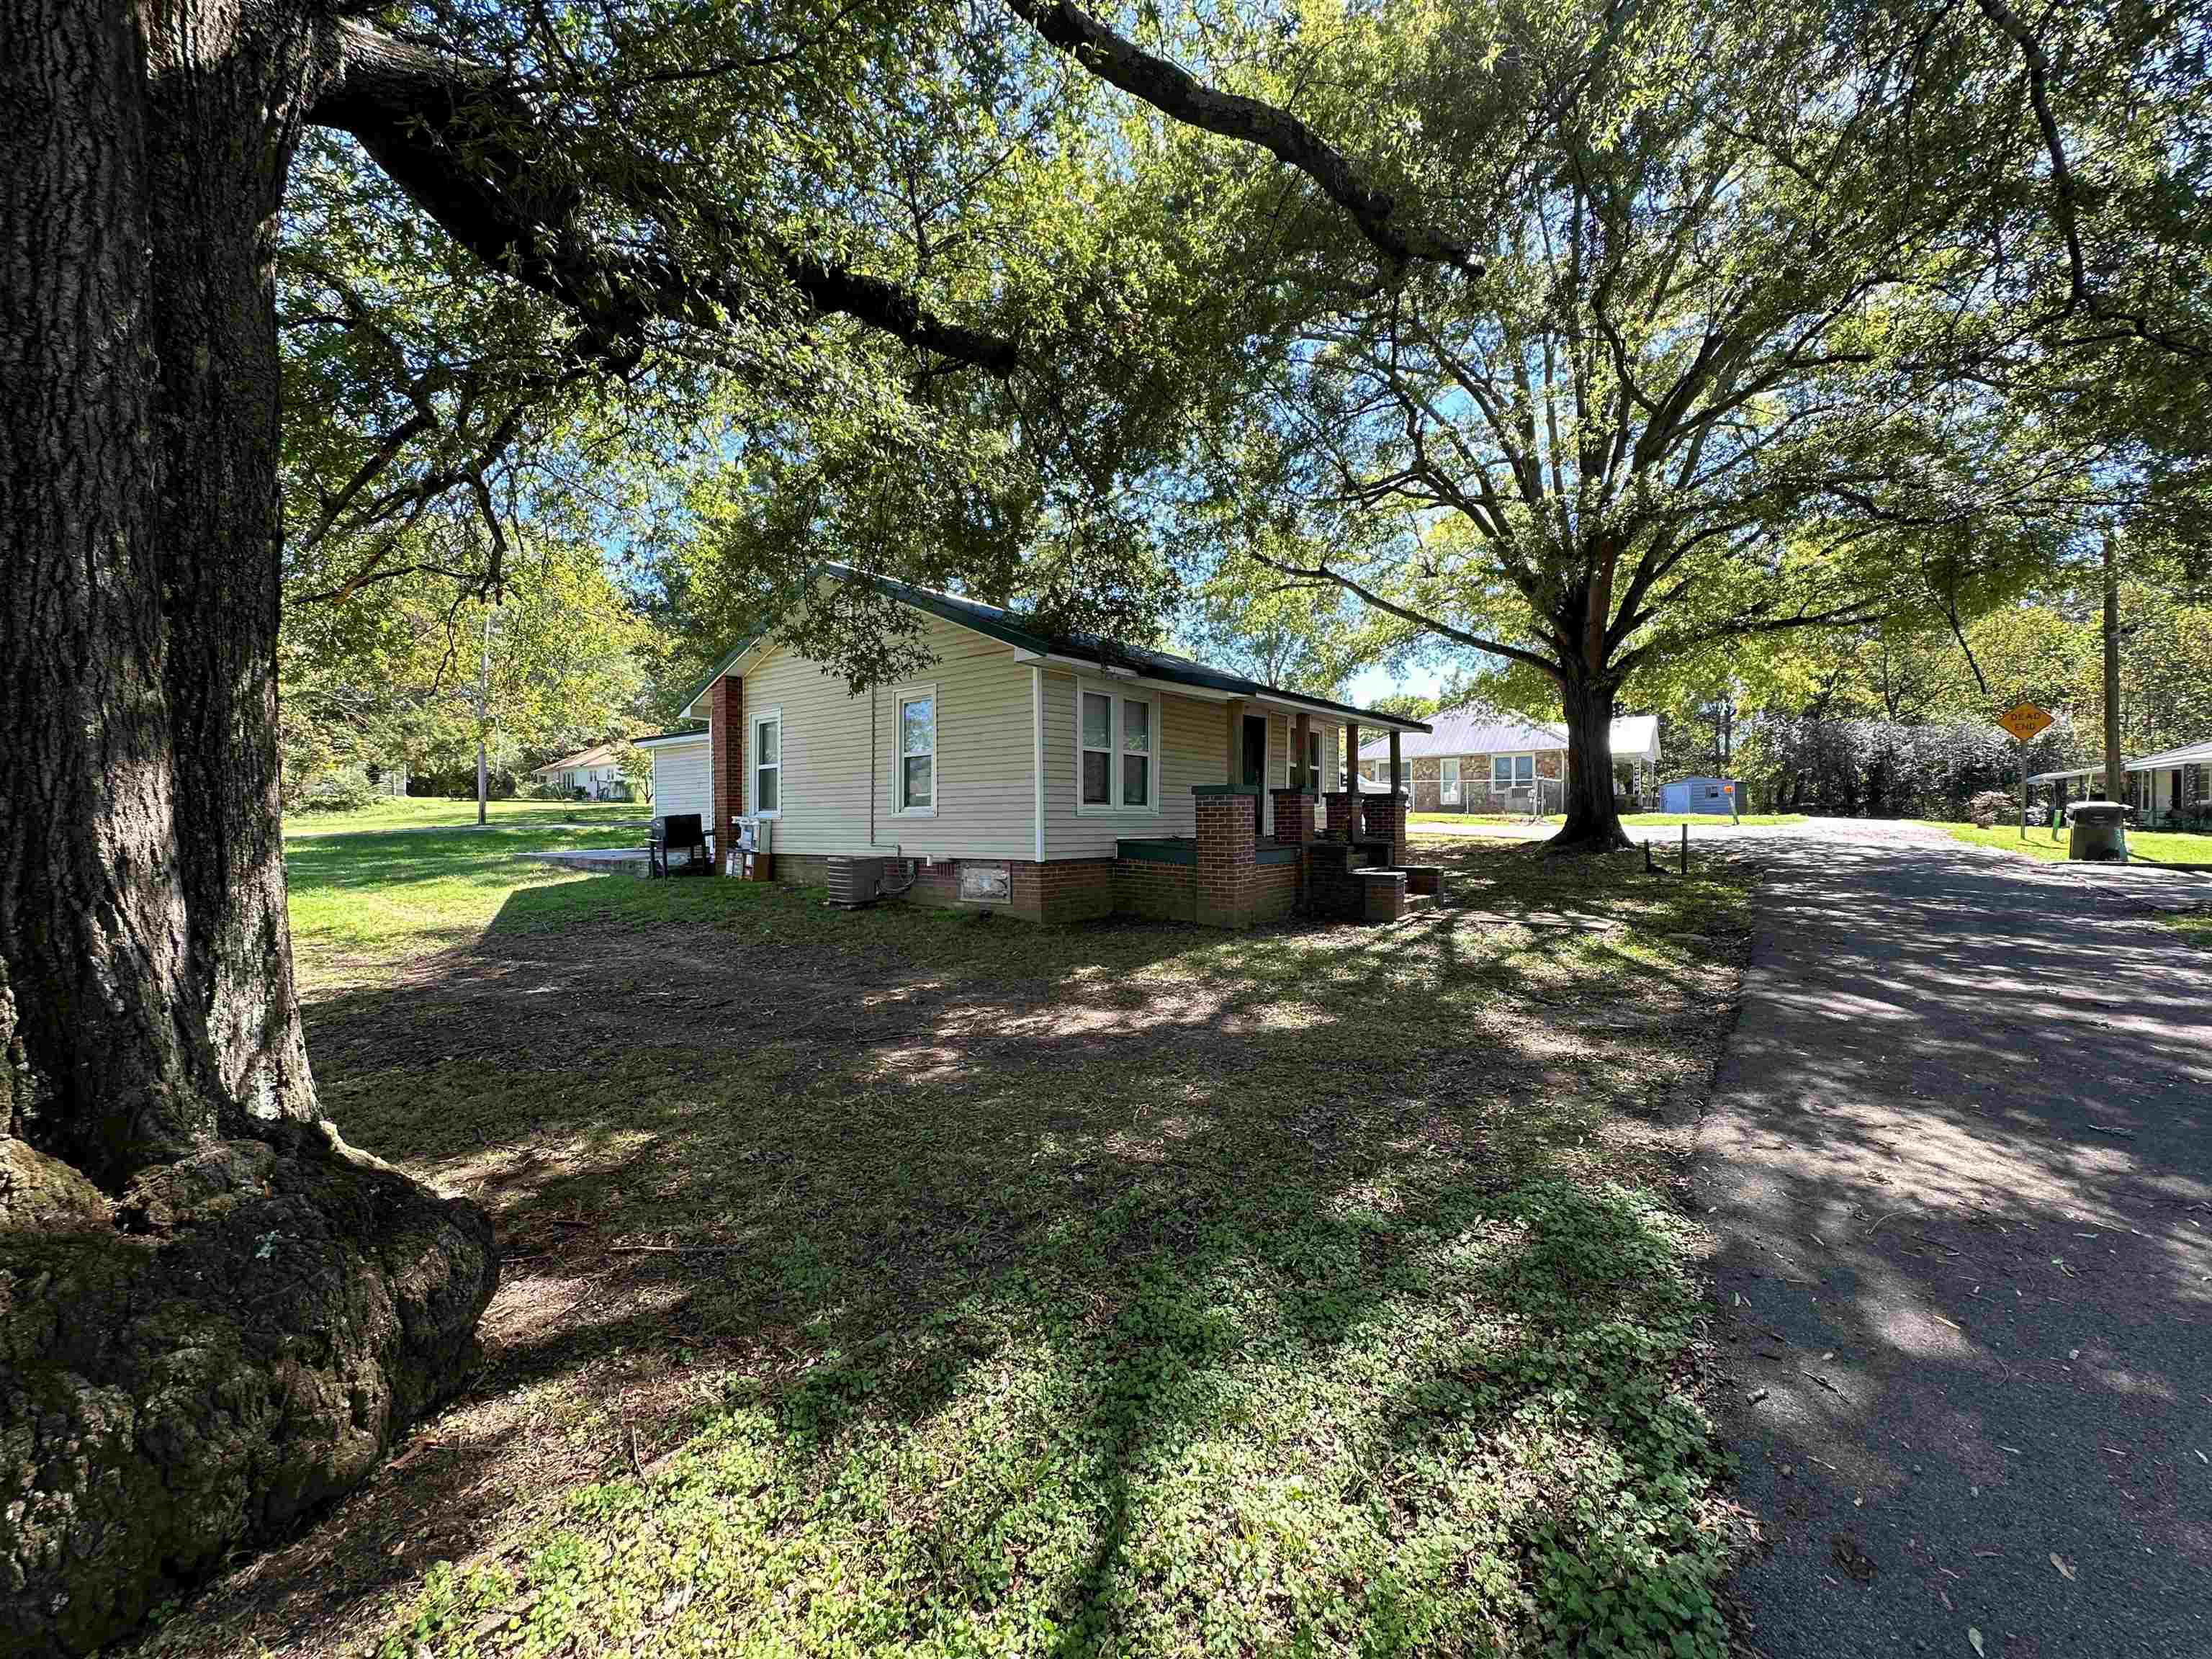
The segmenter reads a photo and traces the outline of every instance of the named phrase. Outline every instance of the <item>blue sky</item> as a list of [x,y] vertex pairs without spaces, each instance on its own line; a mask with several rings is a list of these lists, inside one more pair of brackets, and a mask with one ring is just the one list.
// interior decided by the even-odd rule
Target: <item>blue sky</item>
[[1422,696],[1436,696],[1440,690],[1443,677],[1436,667],[1410,664],[1400,672],[1378,665],[1362,671],[1350,682],[1346,700],[1356,706],[1370,706],[1377,699],[1395,692],[1408,692]]

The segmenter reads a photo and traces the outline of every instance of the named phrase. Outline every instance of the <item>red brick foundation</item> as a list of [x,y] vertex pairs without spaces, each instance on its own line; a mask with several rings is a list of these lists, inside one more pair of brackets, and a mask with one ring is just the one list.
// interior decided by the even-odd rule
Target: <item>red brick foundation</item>
[[[909,872],[915,877],[912,890],[893,901],[980,912],[998,912],[1030,921],[1065,922],[1094,919],[1114,914],[1115,893],[1115,860],[1103,859],[1054,861],[1041,865],[1030,860],[940,859],[929,865],[886,857],[886,883],[896,886]],[[959,873],[962,863],[1007,866],[1011,898],[1007,902],[984,902],[961,899]],[[780,854],[775,859],[774,878],[787,884],[827,886],[829,870],[828,855]]]
[[1116,860],[1111,872],[1113,914],[1158,921],[1188,922],[1195,921],[1197,872],[1194,865],[1164,863],[1156,860],[1131,859]]

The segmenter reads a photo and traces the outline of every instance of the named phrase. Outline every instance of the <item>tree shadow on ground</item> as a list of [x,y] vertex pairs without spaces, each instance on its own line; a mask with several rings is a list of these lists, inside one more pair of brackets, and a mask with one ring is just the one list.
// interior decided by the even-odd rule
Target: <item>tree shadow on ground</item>
[[[1555,867],[1497,848],[1452,848],[1449,902],[1430,919],[1387,930],[1285,926],[1235,938],[1150,924],[1048,929],[890,908],[845,916],[805,891],[701,883],[695,920],[667,919],[684,884],[605,881],[517,891],[477,945],[310,1000],[309,1026],[329,1104],[349,1137],[487,1205],[509,1255],[477,1387],[368,1490],[197,1605],[165,1644],[189,1652],[239,1639],[330,1648],[437,1558],[495,1561],[507,1577],[453,1594],[453,1618],[544,1578],[546,1536],[620,1534],[654,1592],[574,1613],[586,1648],[641,1616],[659,1641],[732,1613],[669,1563],[720,1552],[778,1580],[770,1604],[890,1639],[994,1626],[1066,1652],[1245,1620],[1243,1638],[1430,1648],[1519,1640],[1575,1612],[1593,1630],[1707,1587],[1718,1545],[1701,1531],[1714,1466],[1684,1382],[1695,1364],[1686,1231],[1658,1194],[1680,1188],[1689,1126],[1734,995],[1744,914],[1733,890]],[[1579,903],[1624,921],[1616,932],[1499,923],[1501,914]]]
[[[1889,1650],[1940,1629],[1979,1627],[1995,1652],[2170,1653],[2201,1650],[2212,1634],[2212,1534],[2203,1333],[2212,1315],[2212,964],[2149,921],[2141,880],[2093,881],[1960,850],[1882,856],[1831,848],[1821,863],[1777,861],[1765,897],[1770,923],[1747,988],[1748,1012],[1721,1075],[1722,1107],[1700,1150],[1700,1203],[1714,1206],[1723,1351],[1740,1377],[1731,1422],[1746,1449],[1745,1495],[1767,1518],[1775,1560],[1747,1571],[1766,1640],[1779,1652],[1850,1629],[1867,1651]],[[1837,1531],[1849,1532],[1876,1566],[1874,1588],[1844,1583],[1829,1559]]]

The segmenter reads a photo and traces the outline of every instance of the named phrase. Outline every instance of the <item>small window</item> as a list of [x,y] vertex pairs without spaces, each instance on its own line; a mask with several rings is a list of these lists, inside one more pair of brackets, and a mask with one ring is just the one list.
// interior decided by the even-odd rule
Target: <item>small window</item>
[[1081,762],[1081,802],[1087,805],[1111,805],[1113,697],[1085,691],[1082,696]]
[[1319,789],[1327,787],[1321,776],[1322,732],[1310,729],[1308,733],[1308,788]]
[[752,811],[760,817],[781,817],[781,714],[779,709],[756,715],[752,723],[755,783]]
[[1147,702],[1124,699],[1122,713],[1122,783],[1121,803],[1126,806],[1146,806],[1151,802],[1151,706]]
[[900,812],[932,813],[936,810],[935,766],[937,743],[934,688],[902,694],[897,700],[898,765],[896,775],[897,798],[895,809]]

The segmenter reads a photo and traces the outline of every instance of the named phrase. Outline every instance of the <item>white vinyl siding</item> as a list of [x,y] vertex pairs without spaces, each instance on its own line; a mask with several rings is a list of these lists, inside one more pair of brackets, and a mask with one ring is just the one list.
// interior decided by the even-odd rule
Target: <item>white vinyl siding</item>
[[[744,674],[742,694],[748,725],[753,711],[781,707],[783,817],[775,832],[775,852],[795,855],[890,854],[895,846],[906,856],[1024,859],[1035,856],[1030,671],[1010,647],[922,613],[923,640],[935,657],[923,684],[936,688],[935,817],[897,811],[897,695],[917,690],[912,683],[875,692],[872,743],[870,693],[850,694],[843,680],[784,646],[772,650]],[[869,788],[875,779],[874,839],[871,844]]]
[[656,815],[697,813],[712,833],[711,746],[703,735],[695,742],[653,746],[649,750],[652,764],[653,810]]
[[[1080,688],[1127,695],[1128,688],[1048,669],[1042,675],[1046,860],[1112,856],[1117,837],[1189,836],[1196,833],[1193,787],[1227,781],[1228,712],[1225,704],[1184,697],[1168,689],[1155,691],[1158,717],[1153,738],[1158,812],[1149,809],[1079,811],[1079,773],[1077,720]],[[1269,728],[1270,786],[1287,779],[1290,735],[1297,716],[1268,708]],[[1313,726],[1325,767],[1333,766],[1340,736],[1338,723],[1315,719]],[[1263,805],[1267,824],[1272,825],[1272,803]]]

